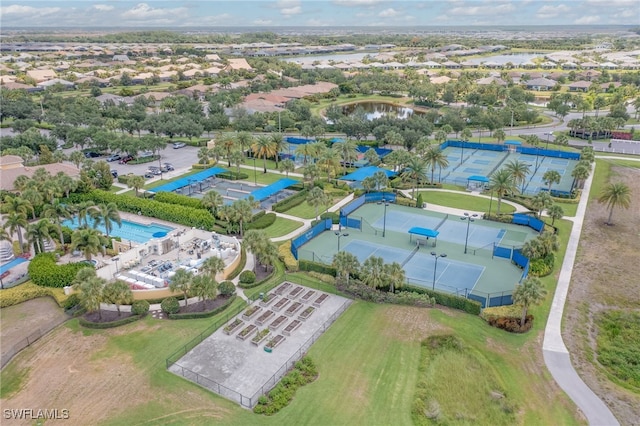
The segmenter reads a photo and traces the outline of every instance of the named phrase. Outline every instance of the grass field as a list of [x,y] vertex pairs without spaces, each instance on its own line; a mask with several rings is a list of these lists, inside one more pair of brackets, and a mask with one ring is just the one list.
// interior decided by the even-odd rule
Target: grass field
[[[290,209],[285,212],[286,214],[298,217],[305,219],[316,219],[316,208],[312,206],[306,201],[304,202]],[[321,215],[329,207],[337,202],[342,197],[334,197],[331,201],[327,206],[318,206],[318,215]]]
[[264,230],[269,238],[279,237],[287,234],[297,229],[303,225],[301,222],[296,221],[280,217],[277,217],[275,222]]
[[[492,203],[490,199],[478,197],[464,193],[456,193],[437,191],[419,191],[422,196],[424,201],[428,204],[435,204],[448,207],[463,209],[482,212],[488,212],[490,205],[494,213],[497,208],[497,199],[494,199]],[[505,203],[501,203],[501,213],[512,213],[515,211],[515,207]]]

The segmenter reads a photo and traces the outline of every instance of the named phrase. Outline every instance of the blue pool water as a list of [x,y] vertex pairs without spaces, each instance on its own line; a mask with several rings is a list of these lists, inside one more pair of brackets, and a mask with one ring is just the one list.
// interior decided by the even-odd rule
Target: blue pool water
[[22,258],[16,258],[11,261],[0,266],[0,274],[4,274],[3,273],[20,264],[27,261],[26,259]]
[[[120,226],[114,222],[110,235],[120,237],[124,239],[140,243],[144,243],[153,238],[153,234],[157,232],[163,232],[168,233],[174,229],[174,228],[153,223],[149,225],[142,224],[126,220],[122,220],[122,225]],[[78,228],[78,218],[75,217],[71,220],[66,220],[62,222],[62,225],[74,229]],[[96,228],[103,233],[106,233],[104,226],[102,224]],[[89,217],[89,225],[93,227],[93,220]]]

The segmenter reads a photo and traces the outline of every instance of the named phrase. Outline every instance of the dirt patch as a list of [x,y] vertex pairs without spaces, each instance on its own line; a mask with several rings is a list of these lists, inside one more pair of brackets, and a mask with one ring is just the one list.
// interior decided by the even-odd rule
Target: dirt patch
[[93,312],[84,315],[84,319],[90,322],[97,323],[104,323],[111,322],[119,320],[124,319],[133,315],[131,312],[120,312],[108,310],[102,310]]
[[640,248],[640,170],[626,167],[612,167],[611,181],[627,183],[631,190],[631,205],[629,209],[615,209],[613,216],[614,227],[605,225],[608,215],[607,206],[591,201],[586,212],[580,244],[566,305],[563,338],[571,354],[572,362],[588,386],[605,401],[621,424],[636,424],[640,416],[640,396],[616,385],[607,378],[602,368],[597,362],[596,345],[597,330],[595,319],[598,313],[609,309],[638,310],[640,305],[640,263],[637,258]]
[[189,303],[189,305],[180,308],[179,313],[196,313],[201,312],[210,311],[217,308],[222,305],[228,301],[229,297],[219,296],[215,299]]
[[446,332],[451,330],[432,320],[430,316],[430,309],[406,306],[388,305],[387,309],[382,311],[385,317],[385,321],[391,326],[385,328],[385,332],[392,338],[403,341],[419,341],[437,332]]
[[12,306],[0,309],[0,334],[2,353],[3,359],[5,354],[11,351],[13,347],[23,346],[25,339],[30,336],[35,336],[46,332],[69,318],[51,297],[43,297],[34,299]]

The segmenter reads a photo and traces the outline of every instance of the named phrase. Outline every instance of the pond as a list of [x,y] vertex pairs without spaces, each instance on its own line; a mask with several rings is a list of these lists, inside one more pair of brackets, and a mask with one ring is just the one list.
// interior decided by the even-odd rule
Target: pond
[[517,53],[513,54],[505,54],[489,56],[478,58],[468,59],[467,62],[479,65],[483,63],[492,62],[499,64],[504,65],[510,62],[511,63],[517,66],[527,62],[531,61],[535,58],[543,58],[545,54],[529,53]]
[[360,102],[347,105],[343,107],[343,113],[346,115],[350,115],[354,113],[357,108],[362,108],[366,115],[367,120],[371,121],[384,116],[390,116],[401,119],[407,119],[415,113],[417,114],[421,114],[420,110],[415,112],[413,108],[387,103],[373,102]]

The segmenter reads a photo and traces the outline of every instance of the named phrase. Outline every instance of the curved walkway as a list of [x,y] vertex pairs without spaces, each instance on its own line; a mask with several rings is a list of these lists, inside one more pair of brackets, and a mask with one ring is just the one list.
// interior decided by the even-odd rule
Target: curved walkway
[[591,425],[605,425],[610,426],[619,425],[619,423],[605,404],[582,380],[571,363],[569,353],[564,343],[561,332],[561,327],[564,308],[579,243],[585,213],[589,198],[589,194],[595,171],[595,163],[594,170],[587,180],[583,192],[583,196],[580,200],[568,244],[550,311],[545,329],[543,345],[543,356],[547,367],[558,384],[575,403],[584,414]]

